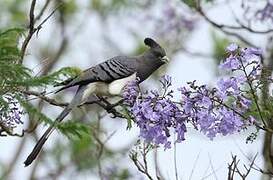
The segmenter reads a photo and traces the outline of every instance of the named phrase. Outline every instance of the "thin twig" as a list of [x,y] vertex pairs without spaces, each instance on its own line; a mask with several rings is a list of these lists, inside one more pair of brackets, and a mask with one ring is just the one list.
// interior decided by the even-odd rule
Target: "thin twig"
[[[209,18],[204,12],[201,7],[201,2],[202,1],[198,0],[197,4],[197,8],[196,8],[199,13],[211,24],[216,27],[220,29],[224,29],[239,30],[245,30],[252,33],[261,34],[265,34],[272,33],[273,31],[273,29],[264,30],[258,31],[260,30],[255,30],[250,27],[245,25],[239,20],[237,16],[236,17],[234,12],[233,15],[235,19],[235,20],[239,26],[229,25],[217,23]],[[234,11],[230,8],[232,12]]]
[[38,21],[43,15],[49,4],[51,0],[46,0],[46,1],[41,10],[37,15],[34,20],[34,23]]
[[194,171],[196,168],[197,163],[199,159],[201,152],[200,150],[194,162],[193,169],[192,167],[191,173],[189,179],[190,180],[191,180],[194,173]]
[[58,10],[63,4],[61,3],[46,17],[37,27],[36,26],[34,33],[37,31],[37,35],[39,33],[40,29],[41,29],[43,24]]
[[210,154],[208,154],[210,165],[214,176],[216,180],[218,180],[218,178],[216,174],[216,172],[213,166],[212,161]]
[[199,14],[204,17],[204,19],[214,27],[215,27],[220,30],[224,33],[228,35],[233,36],[237,38],[246,44],[251,46],[253,47],[257,47],[252,43],[250,42],[240,35],[236,33],[232,32],[231,32],[225,29],[241,29],[241,27],[230,26],[228,25],[219,24],[215,22],[208,17],[203,10],[201,6],[201,0],[197,0],[197,5],[196,9]]
[[29,13],[29,23],[28,27],[29,29],[28,34],[24,41],[23,42],[21,49],[21,58],[19,62],[21,64],[22,64],[26,49],[29,42],[32,37],[32,36],[35,32],[34,27],[34,11],[36,3],[36,0],[32,0],[32,1]]
[[64,107],[68,105],[70,103],[65,103],[56,101],[56,100],[43,95],[42,93],[37,92],[29,90],[20,90],[20,92],[22,92],[24,94],[38,97],[39,98],[42,100],[47,102],[52,105],[57,106]]
[[177,159],[176,154],[177,156],[176,151],[177,149],[176,142],[174,142],[174,152],[173,156],[174,164],[175,178],[177,180],[178,180],[178,176],[177,163]]
[[158,150],[156,147],[154,150],[154,158],[155,168],[156,176],[158,180],[165,179],[162,174],[159,166],[158,157]]
[[21,51],[21,57],[19,63],[21,64],[23,62],[23,58],[24,58],[27,47],[34,33],[37,32],[37,34],[42,27],[42,26],[55,12],[62,4],[59,4],[41,23],[36,27],[35,26],[35,20],[34,11],[36,3],[36,0],[32,0],[31,7],[29,13],[29,24],[28,28],[29,28],[28,34],[22,44]]

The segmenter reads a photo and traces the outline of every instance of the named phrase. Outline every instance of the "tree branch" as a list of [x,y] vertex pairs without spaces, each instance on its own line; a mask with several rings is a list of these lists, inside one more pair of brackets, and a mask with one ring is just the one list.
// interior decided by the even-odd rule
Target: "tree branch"
[[[59,4],[41,23],[36,27],[35,26],[35,21],[38,19],[35,19],[34,13],[36,2],[36,0],[32,0],[32,1],[29,13],[29,23],[28,27],[29,29],[28,34],[22,44],[21,51],[21,57],[19,61],[20,64],[22,64],[25,53],[28,45],[34,33],[37,32],[37,34],[42,27],[42,26],[55,12],[62,4]],[[43,8],[39,15],[37,16],[42,16],[43,12],[44,12],[47,5],[45,5],[44,7],[44,11]]]

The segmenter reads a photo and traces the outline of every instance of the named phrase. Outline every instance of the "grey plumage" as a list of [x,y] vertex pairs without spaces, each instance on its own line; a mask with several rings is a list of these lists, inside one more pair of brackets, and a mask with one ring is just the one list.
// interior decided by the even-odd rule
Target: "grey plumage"
[[69,113],[73,108],[84,102],[87,97],[93,94],[104,95],[117,95],[122,89],[128,81],[137,77],[139,78],[141,82],[148,78],[152,73],[167,61],[165,50],[157,43],[151,38],[145,38],[144,43],[151,48],[143,54],[139,56],[134,57],[122,56],[117,56],[97,65],[86,70],[80,75],[72,79],[66,81],[61,85],[65,85],[56,92],[58,92],[73,86],[80,86],[71,102],[62,112],[56,119],[52,125],[50,126],[39,140],[28,157],[24,163],[27,167],[36,158],[40,151],[43,145],[54,130],[56,124],[62,121]]

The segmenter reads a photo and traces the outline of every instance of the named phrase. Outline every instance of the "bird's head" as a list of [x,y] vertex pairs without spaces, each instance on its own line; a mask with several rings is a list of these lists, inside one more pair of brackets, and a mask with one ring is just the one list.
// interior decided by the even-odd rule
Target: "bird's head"
[[164,63],[168,63],[169,62],[169,58],[166,56],[166,52],[165,51],[157,42],[150,38],[145,38],[144,42],[145,44],[146,45],[150,47],[150,49],[154,56]]

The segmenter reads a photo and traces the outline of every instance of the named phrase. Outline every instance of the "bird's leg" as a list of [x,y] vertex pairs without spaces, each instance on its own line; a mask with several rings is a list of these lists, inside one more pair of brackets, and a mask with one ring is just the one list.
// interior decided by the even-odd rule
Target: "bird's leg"
[[123,99],[118,101],[117,103],[112,104],[103,97],[95,95],[91,96],[86,100],[86,101],[79,105],[80,106],[87,104],[94,104],[94,103],[98,105],[104,109],[109,113],[111,113],[113,115],[112,118],[119,117],[123,118],[123,115],[116,110],[115,107],[119,105],[123,102]]
[[109,113],[113,114],[114,117],[116,117],[116,114],[117,112],[110,102],[109,102],[103,97],[98,96],[98,98],[101,100],[98,102],[103,103],[104,103],[104,104],[103,108]]
[[115,107],[119,105],[124,101],[122,100],[121,100],[116,103],[112,104],[103,97],[96,96],[100,99],[100,102],[106,103],[104,104],[106,105],[102,106],[99,104],[97,104],[104,108],[107,112],[112,114],[113,115],[112,118],[119,117],[123,118],[124,116],[115,109]]
[[94,104],[94,103],[98,104],[100,102],[100,98],[96,95],[91,95],[93,96],[89,96],[88,99],[81,103],[79,106],[82,106],[86,104]]

